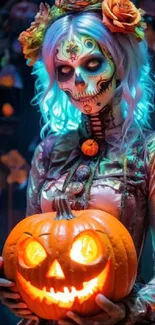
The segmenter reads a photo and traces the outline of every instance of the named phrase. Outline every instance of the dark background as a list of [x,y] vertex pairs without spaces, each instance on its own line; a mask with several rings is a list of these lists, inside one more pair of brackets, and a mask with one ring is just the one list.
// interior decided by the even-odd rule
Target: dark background
[[[31,75],[31,68],[27,67],[17,40],[19,34],[29,26],[35,15],[38,10],[39,5],[41,1],[37,0],[24,1],[12,0],[1,0],[0,3],[0,249],[1,251],[7,235],[14,225],[25,216],[27,178],[33,153],[35,148],[40,140],[39,131],[40,133],[40,115],[38,107],[30,105],[30,102],[34,95],[34,79]],[[1,157],[8,154],[11,150],[15,150],[24,159],[27,172],[27,176],[24,182],[14,182],[8,185],[8,176],[10,173],[10,168],[2,162]],[[148,23],[148,28],[146,33],[146,37],[149,47],[150,53],[152,57],[152,70],[154,73],[155,67],[155,59],[154,55],[155,51],[155,1],[151,0],[137,1],[137,5],[146,10],[146,19]],[[152,250],[150,236],[148,236],[143,256],[142,273],[147,282],[153,275]],[[0,305],[0,325],[15,325],[18,319],[4,306]],[[9,117],[4,113],[3,108],[6,103],[12,104],[13,112]],[[6,70],[9,76],[13,77],[14,81],[11,85],[5,83],[3,78],[6,74]],[[152,114],[152,126],[155,130],[155,114]],[[51,5],[55,1],[45,1]]]

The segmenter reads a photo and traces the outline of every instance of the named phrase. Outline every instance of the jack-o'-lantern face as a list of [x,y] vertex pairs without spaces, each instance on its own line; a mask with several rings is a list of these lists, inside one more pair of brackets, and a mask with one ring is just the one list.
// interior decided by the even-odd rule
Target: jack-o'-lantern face
[[[33,299],[39,299],[40,302],[44,300],[48,305],[54,303],[61,307],[71,308],[77,298],[80,304],[87,300],[95,293],[102,290],[107,278],[110,267],[110,258],[108,250],[104,248],[100,238],[96,231],[89,230],[81,232],[66,248],[66,251],[63,253],[59,243],[55,249],[50,251],[43,239],[44,236],[48,240],[48,234],[41,236],[36,240],[30,234],[26,234],[27,238],[19,245],[17,277],[19,284],[25,291],[29,295],[33,296]],[[65,245],[65,239],[64,241],[63,248]]]
[[128,232],[125,228],[116,218],[105,212],[98,210],[70,211],[69,203],[60,200],[57,215],[55,212],[38,215],[34,215],[23,220],[13,229],[5,244],[3,252],[5,274],[7,278],[16,282],[19,291],[23,299],[31,310],[40,317],[46,319],[64,319],[68,310],[71,310],[84,316],[93,315],[100,311],[99,306],[95,302],[95,297],[98,293],[102,293],[108,298],[114,301],[118,301],[125,297],[131,290],[135,280],[137,267],[136,252],[131,238]]

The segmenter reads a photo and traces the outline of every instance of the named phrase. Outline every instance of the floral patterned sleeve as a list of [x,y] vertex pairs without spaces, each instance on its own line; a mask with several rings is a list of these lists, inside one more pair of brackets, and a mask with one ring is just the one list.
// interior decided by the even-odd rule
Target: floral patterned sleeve
[[31,168],[30,172],[29,177],[27,192],[27,207],[26,216],[38,213],[41,213],[40,200],[40,191],[46,177],[46,173],[48,158],[47,150],[46,149],[48,142],[48,137],[47,139],[41,142],[37,147],[34,153],[33,160],[32,158]]
[[32,160],[30,174],[29,173],[29,178],[27,192],[27,208],[26,215],[31,215],[37,213],[41,213],[41,210],[39,200],[39,192],[44,181],[45,177],[45,170],[43,156],[44,146],[44,142],[42,142],[42,143],[38,145],[36,149]]
[[[155,274],[151,281],[145,285],[136,293],[132,293],[124,300],[127,310],[127,320],[122,324],[126,325],[139,324],[155,324]],[[155,135],[153,134],[149,139],[147,145],[146,160],[146,164],[148,179],[148,212],[151,230],[152,236],[153,255],[155,258]]]

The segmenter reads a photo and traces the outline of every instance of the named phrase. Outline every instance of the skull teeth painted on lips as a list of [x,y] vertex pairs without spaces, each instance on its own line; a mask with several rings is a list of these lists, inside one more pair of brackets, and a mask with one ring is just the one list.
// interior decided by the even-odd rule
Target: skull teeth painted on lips
[[112,83],[115,72],[115,70],[113,74],[107,81],[102,81],[101,79],[100,84],[99,90],[96,91],[92,93],[87,93],[83,92],[83,93],[76,95],[72,96],[69,90],[66,91],[68,94],[70,98],[72,98],[73,99],[71,100],[78,101],[82,102],[95,100],[96,98],[104,93],[108,90]]

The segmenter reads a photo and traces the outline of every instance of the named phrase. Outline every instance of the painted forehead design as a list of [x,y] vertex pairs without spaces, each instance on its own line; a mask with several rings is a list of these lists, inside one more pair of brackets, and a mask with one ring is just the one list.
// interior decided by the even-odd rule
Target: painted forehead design
[[[60,43],[57,47],[56,52],[56,62],[67,61],[70,63],[72,63],[77,60],[97,52],[97,53],[101,54],[101,51],[99,46],[95,40],[88,36],[75,36],[77,35],[73,36],[71,40],[65,40]],[[104,50],[103,53],[105,52],[106,55],[106,53]]]

